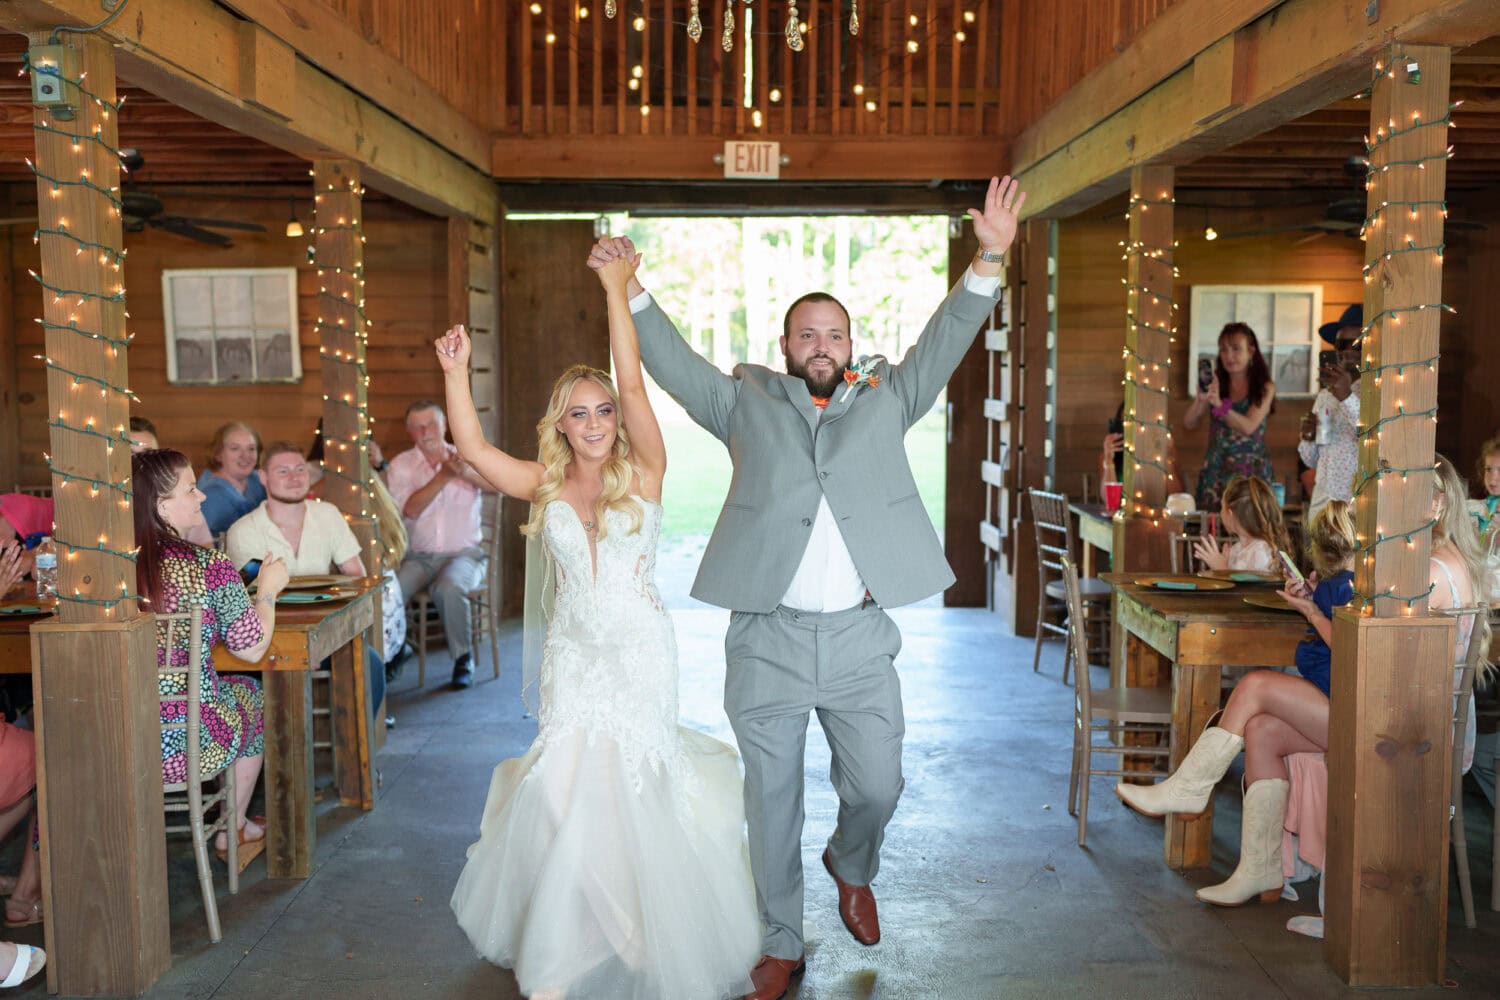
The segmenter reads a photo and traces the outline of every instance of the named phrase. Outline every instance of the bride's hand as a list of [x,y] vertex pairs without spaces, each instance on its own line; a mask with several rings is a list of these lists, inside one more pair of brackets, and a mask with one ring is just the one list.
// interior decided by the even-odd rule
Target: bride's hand
[[445,334],[434,341],[435,352],[440,366],[444,374],[455,372],[466,372],[471,354],[471,341],[463,325],[459,324],[449,329]]
[[624,290],[638,269],[642,256],[639,252],[628,252],[619,256],[603,262],[594,267],[602,286],[607,290]]

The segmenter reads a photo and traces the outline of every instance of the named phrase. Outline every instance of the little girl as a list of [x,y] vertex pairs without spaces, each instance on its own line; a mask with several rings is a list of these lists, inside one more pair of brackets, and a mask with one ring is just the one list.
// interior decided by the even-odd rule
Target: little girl
[[1225,531],[1235,537],[1234,543],[1223,545],[1208,536],[1195,541],[1194,552],[1197,559],[1208,569],[1265,572],[1280,572],[1276,552],[1290,547],[1280,508],[1271,489],[1262,479],[1255,477],[1236,477],[1229,482],[1222,495],[1220,516]]

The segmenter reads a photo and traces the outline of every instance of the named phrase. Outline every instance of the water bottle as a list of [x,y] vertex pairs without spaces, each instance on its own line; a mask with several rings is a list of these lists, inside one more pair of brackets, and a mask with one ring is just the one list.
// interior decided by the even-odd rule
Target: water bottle
[[1331,440],[1331,429],[1332,423],[1331,410],[1324,408],[1317,411],[1317,427],[1315,443],[1320,446],[1327,446]]
[[54,542],[51,536],[43,536],[34,549],[34,568],[33,573],[37,598],[44,598],[56,595],[57,585],[57,557]]

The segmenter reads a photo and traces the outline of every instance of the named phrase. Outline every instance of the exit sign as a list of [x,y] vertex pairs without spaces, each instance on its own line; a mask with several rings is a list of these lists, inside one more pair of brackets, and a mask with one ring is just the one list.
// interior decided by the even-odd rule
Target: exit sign
[[731,141],[726,141],[723,158],[725,179],[761,179],[778,180],[781,156],[778,142],[753,141]]

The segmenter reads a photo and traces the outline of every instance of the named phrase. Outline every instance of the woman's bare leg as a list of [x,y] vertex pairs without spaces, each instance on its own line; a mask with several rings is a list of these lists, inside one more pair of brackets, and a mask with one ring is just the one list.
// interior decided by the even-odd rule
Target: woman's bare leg
[[1273,671],[1255,671],[1243,677],[1232,693],[1219,722],[1220,727],[1235,735],[1245,735],[1248,721],[1256,715],[1269,715],[1280,719],[1307,739],[1322,746],[1326,745],[1329,701],[1316,686],[1304,679]]
[[1268,779],[1289,780],[1289,773],[1284,760],[1287,755],[1302,752],[1320,753],[1326,750],[1326,738],[1321,742],[1310,740],[1289,724],[1275,716],[1263,714],[1252,717],[1246,726],[1245,739],[1245,781],[1247,786],[1257,781]]

